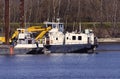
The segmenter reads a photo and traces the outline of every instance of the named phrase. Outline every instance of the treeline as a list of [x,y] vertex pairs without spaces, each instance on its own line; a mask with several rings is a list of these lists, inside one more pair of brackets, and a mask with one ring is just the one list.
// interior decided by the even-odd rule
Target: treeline
[[[107,28],[105,31],[109,36],[115,36],[119,34],[119,26],[118,22],[120,21],[120,9],[119,11],[120,5],[120,0],[25,0],[25,9],[24,7],[25,13],[25,22],[30,23],[39,23],[43,22],[47,20],[48,21],[53,21],[57,18],[61,18],[61,20],[67,24],[69,23],[73,23],[73,25],[78,25],[78,23],[83,22],[100,22],[99,27],[96,31],[99,35],[99,32],[103,32],[103,30],[104,29],[106,29],[106,28],[103,28],[102,30],[102,27],[106,25],[111,27],[112,28]],[[20,12],[19,9],[19,5],[20,1],[18,0],[10,0],[10,22],[13,23],[18,23],[19,21]],[[4,22],[4,0],[0,0],[0,21],[1,23]],[[107,24],[103,24],[103,22],[110,22]],[[104,38],[104,32],[102,36],[101,34],[101,38],[103,36]],[[74,27],[70,28],[73,29],[73,28]]]

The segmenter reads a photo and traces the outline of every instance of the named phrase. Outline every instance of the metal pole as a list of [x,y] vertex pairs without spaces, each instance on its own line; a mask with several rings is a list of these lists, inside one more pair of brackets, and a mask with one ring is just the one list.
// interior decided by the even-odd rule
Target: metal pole
[[20,12],[20,27],[24,28],[25,27],[24,22],[24,0],[20,0],[20,8],[19,6]]
[[9,0],[5,0],[5,17],[4,15],[5,21],[5,26],[4,31],[5,29],[5,44],[9,44],[9,28],[10,30],[9,21],[10,18],[9,13]]

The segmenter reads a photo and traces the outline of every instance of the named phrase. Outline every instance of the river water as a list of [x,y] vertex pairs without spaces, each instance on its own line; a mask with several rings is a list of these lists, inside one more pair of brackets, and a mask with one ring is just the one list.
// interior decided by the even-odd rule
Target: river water
[[[1,55],[0,58],[0,79],[120,79],[120,54],[119,47],[120,49],[120,44],[103,44],[105,45],[100,45],[98,49],[97,54],[59,54],[41,55],[17,55],[11,56]],[[101,51],[101,49],[103,50],[105,51]]]

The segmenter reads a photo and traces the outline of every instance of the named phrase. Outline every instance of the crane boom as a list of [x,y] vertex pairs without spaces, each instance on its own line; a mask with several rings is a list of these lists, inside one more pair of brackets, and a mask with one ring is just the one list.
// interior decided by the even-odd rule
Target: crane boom
[[35,40],[42,39],[45,34],[50,30],[51,30],[51,27],[46,27],[48,28],[44,28],[46,29],[42,31],[35,39]]

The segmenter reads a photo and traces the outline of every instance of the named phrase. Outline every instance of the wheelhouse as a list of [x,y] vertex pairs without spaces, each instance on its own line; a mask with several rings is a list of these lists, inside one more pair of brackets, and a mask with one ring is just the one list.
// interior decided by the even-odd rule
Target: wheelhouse
[[55,23],[57,22],[44,22],[46,28],[47,27],[51,26],[52,29],[58,29],[60,32],[64,32],[64,24],[59,22]]

